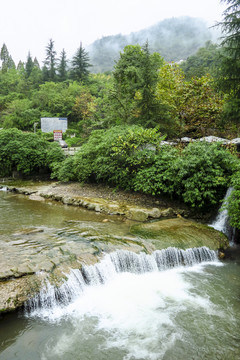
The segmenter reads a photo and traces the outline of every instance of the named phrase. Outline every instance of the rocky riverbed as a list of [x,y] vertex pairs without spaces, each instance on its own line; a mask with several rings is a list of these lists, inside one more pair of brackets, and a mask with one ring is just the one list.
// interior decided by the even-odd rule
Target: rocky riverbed
[[6,242],[3,231],[0,255],[0,311],[10,311],[22,306],[26,300],[38,292],[45,279],[55,284],[60,284],[66,273],[68,273],[70,268],[79,268],[83,265],[95,264],[106,253],[121,249],[139,252],[151,253],[155,250],[173,246],[185,249],[192,247],[208,246],[211,250],[224,249],[228,246],[228,241],[224,235],[205,225],[186,219],[190,211],[176,203],[128,192],[116,191],[108,187],[76,184],[40,183],[27,182],[15,184],[11,182],[0,185],[8,190],[16,203],[24,196],[35,210],[36,207],[39,212],[45,210],[49,217],[55,217],[51,203],[66,209],[65,207],[59,204],[70,205],[67,209],[72,208],[74,212],[69,215],[63,226],[54,227],[44,223],[38,226],[30,221],[17,229],[11,228],[11,218]]

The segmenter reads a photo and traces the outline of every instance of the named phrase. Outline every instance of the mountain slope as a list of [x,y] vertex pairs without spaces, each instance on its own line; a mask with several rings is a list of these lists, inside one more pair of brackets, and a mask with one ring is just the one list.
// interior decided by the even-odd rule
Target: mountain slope
[[119,52],[123,50],[126,45],[133,45],[138,44],[142,45],[148,40],[151,52],[159,52],[161,56],[163,56],[166,61],[177,61],[184,59],[193,54],[209,40],[216,41],[218,34],[212,29],[210,29],[202,19],[187,17],[182,17],[178,18],[173,18],[164,20],[146,29],[126,35],[121,34],[104,37],[92,43],[87,49],[93,66],[92,71],[95,72],[102,72],[112,70],[115,63],[119,57]]

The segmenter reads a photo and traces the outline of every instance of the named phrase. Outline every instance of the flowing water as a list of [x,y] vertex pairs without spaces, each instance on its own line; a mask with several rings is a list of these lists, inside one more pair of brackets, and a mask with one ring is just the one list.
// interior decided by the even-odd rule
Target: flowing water
[[[219,231],[223,232],[228,238],[230,242],[231,245],[233,245],[235,236],[235,229],[230,226],[229,221],[228,210],[223,207],[221,207],[216,218],[210,226],[214,228]],[[223,205],[228,198],[231,194],[233,190],[233,188],[231,187],[229,187],[224,198],[224,200]]]
[[[182,251],[171,249],[155,252],[151,255],[142,254],[138,255],[127,251],[118,251],[105,256],[101,262],[94,266],[85,266],[82,271],[74,269],[58,291],[46,282],[40,294],[27,304],[25,310],[19,314],[5,314],[0,319],[0,360],[86,360],[90,359],[103,360],[180,360],[201,359],[234,360],[240,358],[240,286],[239,258],[223,262],[218,261],[215,253],[205,248]],[[1,238],[1,247],[12,242],[11,233],[29,225],[41,226],[53,236],[61,229],[66,229],[66,221],[69,228],[75,225],[68,220],[76,220],[95,227],[99,225],[99,231],[105,231],[101,224],[102,215],[56,204],[37,203],[21,197],[1,192],[0,196]],[[120,222],[117,218],[109,226],[114,233],[128,234],[128,225]],[[43,245],[38,237],[38,244],[33,245],[40,249]],[[61,239],[57,237],[56,241],[68,241],[62,234]],[[44,246],[51,246],[45,239]]]

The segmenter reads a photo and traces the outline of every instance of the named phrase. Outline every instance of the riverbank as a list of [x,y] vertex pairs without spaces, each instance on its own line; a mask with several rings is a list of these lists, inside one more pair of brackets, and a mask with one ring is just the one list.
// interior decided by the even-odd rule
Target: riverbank
[[21,194],[27,195],[33,200],[40,200],[47,199],[57,201],[67,205],[78,206],[91,210],[109,215],[120,215],[129,219],[137,221],[145,221],[153,219],[158,219],[166,217],[179,217],[200,219],[204,222],[208,222],[209,218],[211,218],[212,214],[207,214],[204,216],[201,214],[196,214],[184,204],[175,199],[170,199],[164,196],[156,197],[135,192],[121,190],[98,184],[63,183],[49,182],[17,181],[7,181],[0,183],[0,186],[6,186],[9,191]]

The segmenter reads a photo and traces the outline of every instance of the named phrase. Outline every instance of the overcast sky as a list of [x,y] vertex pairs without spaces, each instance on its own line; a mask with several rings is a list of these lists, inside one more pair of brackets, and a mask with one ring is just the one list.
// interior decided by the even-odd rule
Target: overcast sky
[[63,47],[67,53],[67,57],[71,58],[78,48],[81,40],[84,47],[96,40],[104,36],[118,34],[118,33],[127,34],[150,26],[164,19],[173,17],[186,16],[199,17],[205,19],[207,23],[211,25],[222,19],[221,16],[225,6],[218,0],[107,0],[0,0],[0,48],[4,42],[13,58],[17,64],[20,59],[25,62],[29,50],[33,58],[36,56],[41,64],[45,56],[45,48],[51,37],[54,41],[56,50],[59,55]]

